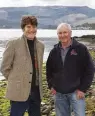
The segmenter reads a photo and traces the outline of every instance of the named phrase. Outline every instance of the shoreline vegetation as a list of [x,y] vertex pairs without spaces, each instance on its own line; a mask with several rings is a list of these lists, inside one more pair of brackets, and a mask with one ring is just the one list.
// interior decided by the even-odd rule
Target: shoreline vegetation
[[[49,89],[48,88],[46,80],[46,63],[43,63],[42,80],[43,78],[43,88],[44,96],[42,101],[41,108],[42,116],[55,116],[55,111],[53,97],[51,94]],[[87,91],[85,95],[86,99],[86,116],[95,116],[95,76],[92,84],[88,91]],[[10,106],[10,104],[9,100],[5,99],[5,94],[7,83],[5,79],[3,80],[1,80],[0,83],[0,116],[9,116]],[[79,39],[77,40],[82,41],[90,42],[89,45],[90,43],[90,47],[89,51],[93,59],[94,65],[95,63],[95,35],[83,35],[85,36],[77,37],[77,36],[73,38]],[[2,41],[2,42],[0,41],[0,45],[3,47],[5,46],[4,43],[6,43]],[[27,112],[26,111],[25,116],[28,116]]]

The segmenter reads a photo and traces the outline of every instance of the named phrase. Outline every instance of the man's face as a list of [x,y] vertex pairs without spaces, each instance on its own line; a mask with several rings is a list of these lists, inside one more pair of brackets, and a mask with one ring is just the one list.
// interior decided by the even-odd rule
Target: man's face
[[26,25],[23,31],[24,31],[24,35],[28,38],[32,40],[35,38],[37,31],[37,27],[30,24],[29,24],[27,25]]
[[61,27],[57,30],[57,34],[59,39],[62,43],[67,43],[71,38],[71,33],[72,33],[68,28],[64,26],[65,27]]

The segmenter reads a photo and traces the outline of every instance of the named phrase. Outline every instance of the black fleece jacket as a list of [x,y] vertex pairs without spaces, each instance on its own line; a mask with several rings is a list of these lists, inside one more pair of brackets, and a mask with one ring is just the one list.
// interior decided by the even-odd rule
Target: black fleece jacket
[[56,91],[64,94],[73,92],[78,89],[84,92],[89,88],[92,82],[94,75],[94,67],[92,59],[85,45],[84,45],[80,43],[75,40],[73,40],[73,44],[72,45],[67,53],[66,58],[65,56],[64,66],[63,64],[61,56],[61,51],[59,45],[61,43],[56,44],[52,50],[51,51],[47,60],[46,67],[46,76],[49,88],[53,87]]

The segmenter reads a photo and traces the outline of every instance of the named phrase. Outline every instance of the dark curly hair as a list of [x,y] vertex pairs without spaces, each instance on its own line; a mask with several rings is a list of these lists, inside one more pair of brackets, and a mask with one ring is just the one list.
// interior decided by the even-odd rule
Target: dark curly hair
[[24,29],[26,25],[30,24],[37,27],[38,23],[37,18],[34,16],[22,16],[21,23],[21,28]]

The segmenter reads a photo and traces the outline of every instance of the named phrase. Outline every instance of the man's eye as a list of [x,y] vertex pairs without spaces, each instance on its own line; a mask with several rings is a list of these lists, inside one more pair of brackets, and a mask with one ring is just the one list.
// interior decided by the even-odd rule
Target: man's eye
[[32,27],[27,27],[30,28]]
[[35,31],[31,33],[36,33],[36,31]]

